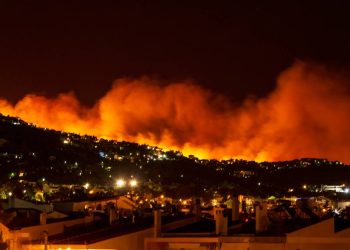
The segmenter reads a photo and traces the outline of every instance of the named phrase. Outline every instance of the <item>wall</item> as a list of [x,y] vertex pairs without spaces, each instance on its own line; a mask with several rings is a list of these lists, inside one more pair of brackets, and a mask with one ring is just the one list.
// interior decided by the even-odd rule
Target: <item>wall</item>
[[186,226],[187,225],[192,224],[200,220],[200,218],[196,217],[190,217],[192,218],[188,218],[181,220],[175,221],[167,224],[163,224],[162,227],[162,232],[169,231],[173,230],[177,228]]
[[339,202],[337,203],[337,207],[338,209],[348,207],[346,206],[350,206],[350,202],[348,201],[342,201],[344,202]]
[[[52,245],[48,244],[48,249],[51,250],[67,250],[68,248],[71,250],[86,250],[88,249],[86,245]],[[42,244],[39,244],[35,245],[23,245],[21,250],[45,250],[45,246]],[[112,249],[108,248],[110,249],[97,249],[100,250],[115,250],[117,249]],[[88,248],[90,249],[88,250],[94,250],[92,249]],[[96,248],[95,250],[97,250]]]
[[11,239],[11,234],[9,230],[6,226],[1,223],[0,224],[0,232],[2,232],[3,241],[7,241],[10,237]]
[[350,249],[350,229],[343,230],[337,233],[334,232],[334,219],[332,218],[321,222],[299,230],[291,233],[287,235],[286,250],[293,250],[297,249],[304,250],[330,250],[334,249],[341,250],[346,250]]
[[250,250],[285,250],[285,244],[283,243],[222,243],[221,250],[245,250],[249,249]]
[[54,203],[54,207],[56,211],[57,210],[63,212],[82,211],[83,211],[87,208],[92,208],[90,209],[95,210],[98,205],[102,205],[101,206],[103,210],[104,205],[105,207],[108,203],[112,203],[116,204],[116,199],[112,198],[114,199],[109,199],[93,201],[87,201],[75,202],[71,201],[65,202],[60,202]]
[[[49,249],[55,250],[62,249],[80,250],[92,249],[105,250],[144,250],[144,239],[147,237],[151,237],[153,233],[153,228],[148,229],[137,232],[116,237],[87,245],[60,244],[55,245],[53,244],[49,244]],[[44,244],[38,244],[36,245],[23,245],[22,250],[44,250]]]
[[61,233],[63,233],[65,227],[69,227],[75,225],[84,224],[85,222],[85,218],[79,218],[79,219],[63,221],[61,222],[52,223],[43,225],[34,226],[30,227],[26,227],[19,230],[15,230],[21,233],[29,233],[32,240],[37,239],[41,239],[43,231],[48,231],[49,235],[53,235]]
[[118,250],[143,250],[144,248],[144,241],[146,237],[152,237],[153,233],[153,227],[148,229],[129,234],[124,235],[106,240],[98,242],[93,244],[89,244],[89,248],[102,249],[112,248]]
[[288,234],[287,235],[287,242],[296,237],[310,237],[315,236],[320,237],[333,236],[334,234],[334,220],[335,219],[331,218],[320,222],[301,229]]
[[8,208],[30,208],[35,209],[46,212],[52,212],[53,210],[53,205],[51,204],[36,204],[20,199],[13,197],[9,199]]

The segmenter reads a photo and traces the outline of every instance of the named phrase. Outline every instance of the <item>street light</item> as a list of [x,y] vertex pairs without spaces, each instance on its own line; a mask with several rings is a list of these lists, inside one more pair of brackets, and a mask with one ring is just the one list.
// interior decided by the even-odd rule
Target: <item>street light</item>
[[117,187],[120,188],[125,186],[125,181],[122,179],[118,179],[116,182]]
[[132,181],[131,179],[129,183],[131,187],[136,187],[137,185],[137,181],[134,179],[132,179]]

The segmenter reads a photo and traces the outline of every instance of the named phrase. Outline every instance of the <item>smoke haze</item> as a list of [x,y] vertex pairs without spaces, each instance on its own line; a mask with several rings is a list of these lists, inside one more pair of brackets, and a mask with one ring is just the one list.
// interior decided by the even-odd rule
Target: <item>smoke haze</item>
[[155,145],[168,149],[180,150],[186,155],[193,154],[201,158],[240,158],[261,161],[285,160],[306,157],[328,158],[332,160],[340,160],[350,163],[350,137],[349,118],[350,104],[349,79],[342,74],[329,70],[323,66],[302,62],[297,62],[278,77],[276,89],[265,98],[257,99],[248,99],[240,106],[233,105],[225,96],[214,94],[190,81],[170,83],[165,86],[150,78],[130,79],[125,78],[116,80],[111,89],[92,107],[84,107],[72,93],[63,93],[52,99],[37,95],[29,94],[12,106],[6,99],[0,99],[0,112],[6,115],[17,116],[28,122],[34,123],[38,126],[118,140],[124,140]]

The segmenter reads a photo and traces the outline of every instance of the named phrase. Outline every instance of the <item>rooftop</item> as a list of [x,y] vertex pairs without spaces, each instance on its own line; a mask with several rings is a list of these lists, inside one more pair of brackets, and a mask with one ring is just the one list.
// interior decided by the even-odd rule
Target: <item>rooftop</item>
[[[121,218],[118,222],[110,226],[106,220],[105,220],[86,226],[82,225],[68,228],[65,233],[53,236],[49,236],[49,242],[53,244],[89,244],[97,242],[103,240],[139,231],[154,227],[153,226],[154,221],[153,216],[148,217],[136,217],[134,224],[130,218],[126,219]],[[162,221],[166,224],[189,217],[184,215],[174,216],[170,215],[166,215],[162,217]]]

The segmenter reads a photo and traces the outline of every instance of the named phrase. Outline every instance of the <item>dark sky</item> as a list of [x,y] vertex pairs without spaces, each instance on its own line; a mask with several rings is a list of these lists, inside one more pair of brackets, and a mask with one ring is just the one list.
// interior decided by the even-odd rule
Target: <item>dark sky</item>
[[83,0],[61,1],[21,1],[20,5],[14,1],[0,2],[0,96],[15,101],[27,93],[32,92],[51,96],[64,91],[73,90],[84,103],[91,104],[109,89],[114,79],[125,76],[134,77],[145,75],[154,76],[165,82],[189,78],[206,87],[229,96],[234,101],[239,101],[248,95],[264,96],[274,88],[276,76],[284,69],[292,64],[295,59],[312,60],[345,68],[349,67],[350,43],[350,1],[260,1],[241,4],[236,1],[211,1],[210,5],[201,1],[147,1],[93,1]]

